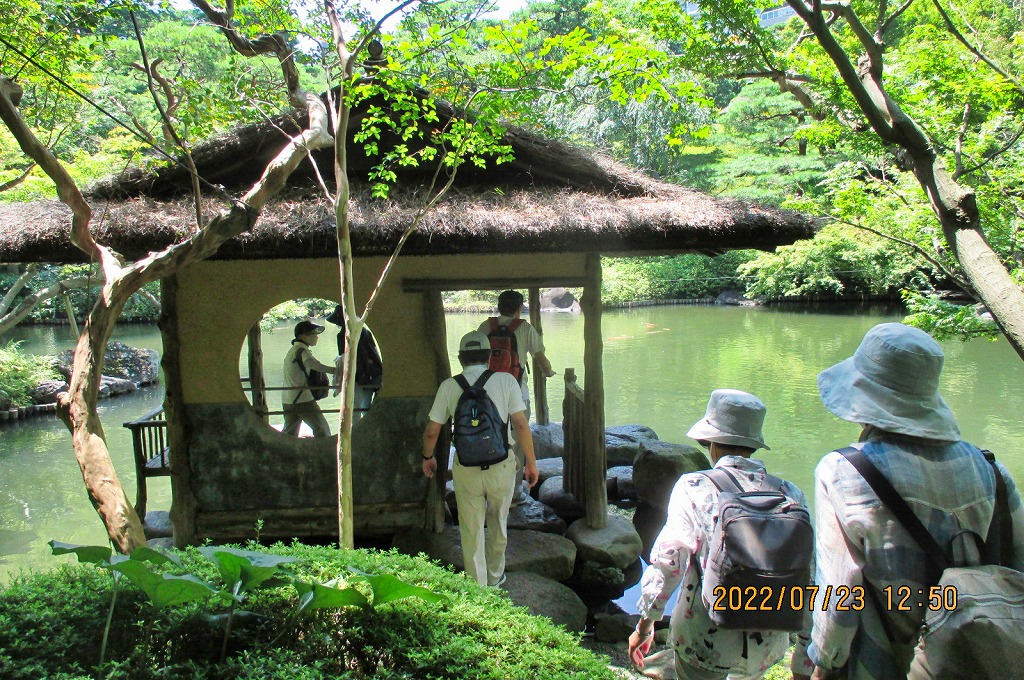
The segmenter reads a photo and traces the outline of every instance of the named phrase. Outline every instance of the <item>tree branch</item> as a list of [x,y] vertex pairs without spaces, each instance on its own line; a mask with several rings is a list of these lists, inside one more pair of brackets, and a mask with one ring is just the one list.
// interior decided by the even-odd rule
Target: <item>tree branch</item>
[[0,301],[0,315],[5,314],[10,307],[15,297],[35,274],[37,270],[37,265],[31,262],[25,269]]
[[61,295],[71,290],[83,288],[95,284],[94,280],[89,277],[74,277],[57,282],[24,298],[20,303],[8,312],[0,317],[0,336],[8,332],[25,318],[41,303],[56,296]]
[[938,0],[932,0],[932,3],[942,18],[948,31],[976,57],[987,65],[1015,88],[1020,95],[1024,95],[1024,84],[1008,73],[991,60],[978,48],[971,44],[961,32],[956,28],[947,12],[942,6]]
[[24,182],[36,166],[35,162],[29,164],[19,176],[1,184],[0,185],[0,193],[7,191],[19,185]]

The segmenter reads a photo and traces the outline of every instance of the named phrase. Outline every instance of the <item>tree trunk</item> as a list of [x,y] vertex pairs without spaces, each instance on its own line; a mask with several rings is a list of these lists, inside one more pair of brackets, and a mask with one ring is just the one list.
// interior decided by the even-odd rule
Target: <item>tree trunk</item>
[[109,304],[101,297],[90,314],[76,348],[68,392],[59,404],[58,413],[71,431],[75,455],[81,470],[89,498],[104,524],[111,542],[119,552],[127,554],[137,547],[147,545],[142,522],[127,498],[111,461],[102,426],[95,406],[100,384],[106,345],[121,310],[131,293],[113,296]]

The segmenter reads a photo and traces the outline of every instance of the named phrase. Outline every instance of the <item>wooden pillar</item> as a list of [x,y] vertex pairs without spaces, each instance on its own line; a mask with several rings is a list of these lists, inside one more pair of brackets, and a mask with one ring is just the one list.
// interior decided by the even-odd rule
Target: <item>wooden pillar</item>
[[603,351],[603,340],[601,326],[601,269],[600,254],[590,252],[587,256],[585,268],[586,278],[581,304],[584,317],[584,435],[586,500],[585,504],[587,523],[592,529],[603,528],[607,521],[607,497],[606,480],[607,458],[605,440],[604,396],[602,359]]
[[262,335],[259,321],[249,331],[247,336],[249,385],[252,405],[255,411],[265,422],[269,423],[267,399],[263,366]]
[[[534,357],[531,368],[534,379],[534,409],[537,425],[546,425],[550,423],[546,384],[546,377],[540,367],[538,362]],[[528,292],[529,296],[528,301],[531,324],[539,334],[543,334],[540,310],[541,306],[539,288],[531,287]]]
[[196,502],[190,485],[190,432],[182,393],[177,299],[178,283],[176,275],[161,279],[161,311],[158,323],[162,337],[162,354],[161,363],[164,375],[165,396],[164,403],[164,416],[167,422],[167,432],[171,473],[172,502],[170,515],[172,523],[175,547],[183,547],[191,544],[195,541],[196,519]]
[[[433,351],[435,363],[435,382],[438,386],[444,380],[451,376],[451,366],[448,358],[447,337],[443,299],[439,289],[424,291],[424,326],[429,344]],[[444,507],[450,445],[450,429],[446,426],[441,430],[435,450],[437,465],[434,477],[428,485],[424,523],[426,529],[439,534],[443,529],[445,520]],[[417,467],[420,462],[421,451],[417,450]]]

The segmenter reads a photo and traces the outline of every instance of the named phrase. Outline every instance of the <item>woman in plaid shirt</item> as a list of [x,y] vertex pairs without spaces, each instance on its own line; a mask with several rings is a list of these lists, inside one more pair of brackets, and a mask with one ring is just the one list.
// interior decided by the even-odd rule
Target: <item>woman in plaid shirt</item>
[[[864,427],[856,445],[891,483],[940,545],[948,545],[953,534],[967,529],[984,538],[994,513],[995,477],[979,449],[961,439],[955,418],[937,391],[944,357],[940,346],[925,332],[895,322],[878,325],[867,333],[854,356],[820,373],[817,380],[823,404],[836,416]],[[834,451],[822,458],[815,471],[816,557],[816,584],[819,590],[813,613],[812,640],[807,652],[816,666],[814,678],[890,680],[905,679],[926,609],[930,565],[923,551],[843,455]],[[1024,569],[1024,507],[1012,479],[1003,466],[998,467],[1007,484],[1013,528],[1014,568]],[[825,605],[825,595],[841,586],[865,593],[863,608],[841,610]]]

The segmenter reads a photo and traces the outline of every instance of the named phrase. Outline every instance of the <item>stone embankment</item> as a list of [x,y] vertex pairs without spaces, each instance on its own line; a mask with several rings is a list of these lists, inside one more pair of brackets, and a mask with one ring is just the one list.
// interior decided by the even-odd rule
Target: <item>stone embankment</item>
[[[143,386],[159,382],[159,355],[155,350],[134,348],[120,342],[110,342],[104,360],[104,371],[99,391],[99,398],[107,398],[133,392]],[[54,368],[62,379],[45,381],[36,387],[32,394],[33,406],[0,410],[0,423],[7,423],[32,416],[54,412],[58,397],[67,390],[72,368],[73,350],[67,350],[54,357]]]

